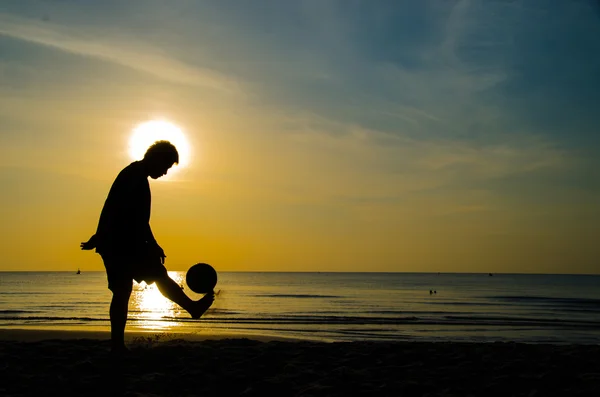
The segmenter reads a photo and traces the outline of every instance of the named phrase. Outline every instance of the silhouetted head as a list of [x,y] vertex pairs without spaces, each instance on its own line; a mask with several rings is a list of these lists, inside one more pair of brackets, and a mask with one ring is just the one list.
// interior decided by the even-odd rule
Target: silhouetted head
[[162,140],[156,142],[149,147],[144,156],[143,161],[145,164],[148,171],[148,174],[151,178],[156,179],[166,174],[173,164],[177,164],[179,160],[178,150],[168,141]]

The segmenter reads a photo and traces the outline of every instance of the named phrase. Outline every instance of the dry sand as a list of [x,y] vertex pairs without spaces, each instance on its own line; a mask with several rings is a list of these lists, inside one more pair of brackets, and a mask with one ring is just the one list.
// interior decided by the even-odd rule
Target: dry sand
[[371,342],[327,343],[239,338],[210,338],[188,335],[129,334],[130,355],[119,358],[109,355],[108,333],[80,333],[38,331],[2,330],[0,334],[0,396],[27,395],[184,396],[362,396],[600,396],[600,346],[582,346],[531,345],[508,343],[473,344],[469,343]]

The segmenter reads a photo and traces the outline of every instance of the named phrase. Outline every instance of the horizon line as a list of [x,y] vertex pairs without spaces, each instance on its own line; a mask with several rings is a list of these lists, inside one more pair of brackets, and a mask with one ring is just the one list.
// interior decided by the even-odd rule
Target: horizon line
[[[325,273],[332,274],[431,274],[435,275],[450,274],[459,275],[457,274],[472,275],[546,275],[569,276],[600,276],[600,273],[529,273],[525,272],[521,273],[509,272],[445,272],[425,271],[421,272],[407,271],[277,271],[263,270],[241,271],[230,270],[228,271],[220,271],[217,273],[279,273],[302,274],[314,273],[321,274]],[[0,273],[58,273],[77,274],[73,271],[69,270],[0,270]],[[105,273],[105,270],[90,270],[85,273]],[[167,271],[186,272],[188,270],[169,270]]]

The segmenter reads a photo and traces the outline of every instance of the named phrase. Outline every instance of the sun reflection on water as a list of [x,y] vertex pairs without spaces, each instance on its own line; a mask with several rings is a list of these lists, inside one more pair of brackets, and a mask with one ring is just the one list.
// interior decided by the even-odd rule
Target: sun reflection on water
[[[182,309],[177,305],[162,295],[156,284],[147,285],[143,282],[135,285],[130,302],[130,318],[135,321],[135,326],[145,329],[156,329],[167,330],[173,328],[176,324],[173,319],[180,316]],[[169,272],[169,276],[178,284],[183,285],[183,274],[176,272]]]

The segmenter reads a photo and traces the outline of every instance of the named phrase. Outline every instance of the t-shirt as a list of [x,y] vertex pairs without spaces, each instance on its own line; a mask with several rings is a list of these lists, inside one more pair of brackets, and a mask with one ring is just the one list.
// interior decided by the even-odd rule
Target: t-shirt
[[109,192],[101,213],[96,233],[96,252],[105,255],[128,255],[142,253],[148,242],[153,239],[149,223],[151,208],[151,192],[144,166],[140,161],[135,161],[122,170],[115,180]]

